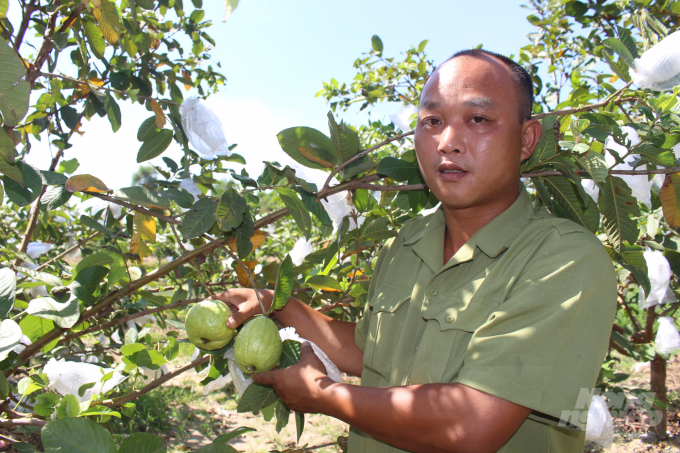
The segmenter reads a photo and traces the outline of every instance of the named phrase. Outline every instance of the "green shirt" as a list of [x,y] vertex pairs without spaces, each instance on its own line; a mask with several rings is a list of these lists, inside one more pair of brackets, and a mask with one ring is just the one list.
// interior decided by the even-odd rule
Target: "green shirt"
[[[376,265],[363,318],[357,323],[355,337],[356,345],[363,351],[362,386],[381,387],[436,383],[460,383],[534,410],[499,452],[581,452],[584,445],[586,416],[588,407],[583,407],[583,394],[594,387],[607,350],[616,308],[616,278],[612,262],[600,241],[588,230],[568,220],[553,217],[543,208],[534,208],[524,188],[509,208],[480,230],[443,266],[443,244],[446,224],[442,209],[429,216],[408,221],[396,237],[386,243]],[[402,452],[352,428],[350,435],[349,453]]]

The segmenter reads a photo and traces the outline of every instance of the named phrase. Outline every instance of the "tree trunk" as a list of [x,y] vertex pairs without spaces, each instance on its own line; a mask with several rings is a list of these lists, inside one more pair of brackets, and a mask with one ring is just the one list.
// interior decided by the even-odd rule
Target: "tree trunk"
[[[653,427],[660,441],[667,438],[667,412],[666,408],[667,402],[666,373],[667,375],[667,362],[657,354],[651,362],[651,379],[650,386],[655,398],[659,400],[663,404],[663,408],[654,405],[652,409],[660,411],[661,417],[657,425]],[[656,421],[653,417],[652,421]]]

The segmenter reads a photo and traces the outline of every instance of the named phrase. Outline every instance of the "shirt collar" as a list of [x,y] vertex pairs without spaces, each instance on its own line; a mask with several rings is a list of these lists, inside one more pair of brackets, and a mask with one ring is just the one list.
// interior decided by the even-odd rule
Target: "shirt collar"
[[512,205],[477,232],[473,237],[476,242],[476,246],[484,253],[491,258],[495,258],[510,247],[510,246],[526,226],[533,214],[533,204],[523,184],[520,184],[519,195]]
[[[517,237],[526,225],[533,214],[533,204],[523,185],[521,183],[518,197],[512,205],[477,232],[463,248],[478,248],[485,254],[491,258],[495,258],[507,249]],[[443,210],[440,206],[432,215],[424,227],[414,232],[403,240],[403,245],[414,245],[414,250],[433,271],[442,267],[444,230],[446,224]],[[471,260],[473,253],[468,253]]]

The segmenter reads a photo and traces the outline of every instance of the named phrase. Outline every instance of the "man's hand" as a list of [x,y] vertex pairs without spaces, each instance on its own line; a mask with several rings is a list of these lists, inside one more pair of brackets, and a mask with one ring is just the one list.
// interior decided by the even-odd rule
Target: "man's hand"
[[[235,288],[210,297],[206,300],[219,300],[225,303],[230,309],[232,313],[231,317],[227,320],[227,326],[231,329],[235,329],[244,322],[256,315],[261,313],[261,309],[256,295],[254,289],[239,288]],[[273,292],[269,290],[258,290],[266,309],[270,307],[273,297]]]
[[287,368],[261,373],[252,374],[252,379],[260,384],[273,386],[277,394],[288,407],[296,412],[309,413],[323,412],[324,406],[322,399],[322,395],[325,389],[335,383],[326,374],[325,366],[316,355],[309,343],[305,342],[301,349],[301,359],[297,364]]

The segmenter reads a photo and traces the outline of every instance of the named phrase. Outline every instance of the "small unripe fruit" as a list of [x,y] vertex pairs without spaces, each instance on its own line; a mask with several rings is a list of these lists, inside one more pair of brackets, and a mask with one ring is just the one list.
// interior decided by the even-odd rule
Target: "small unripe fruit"
[[282,352],[282,341],[275,323],[270,319],[264,316],[258,316],[246,324],[245,324],[237,336],[234,345],[234,354],[236,363],[244,373],[249,374],[268,371],[274,368],[279,363]]
[[185,327],[189,341],[200,348],[208,350],[213,350],[220,349],[227,345],[232,339],[235,331],[227,327],[227,321],[231,315],[231,311],[226,304],[218,300],[205,300],[198,303],[191,308],[188,313],[185,320]]

